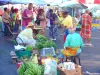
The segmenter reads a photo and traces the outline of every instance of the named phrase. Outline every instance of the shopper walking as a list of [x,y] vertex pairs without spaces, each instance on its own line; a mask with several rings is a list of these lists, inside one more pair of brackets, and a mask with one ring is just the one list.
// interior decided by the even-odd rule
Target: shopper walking
[[86,10],[84,14],[82,16],[82,28],[80,33],[84,41],[84,45],[88,46],[86,45],[91,46],[92,46],[91,41],[91,33],[92,35],[91,30],[92,26],[91,25],[92,21],[92,17],[89,15],[90,11],[88,10]]

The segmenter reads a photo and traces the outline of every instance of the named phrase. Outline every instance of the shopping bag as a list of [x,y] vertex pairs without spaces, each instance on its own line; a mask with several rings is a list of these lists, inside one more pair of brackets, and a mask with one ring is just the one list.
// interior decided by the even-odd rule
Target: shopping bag
[[74,70],[75,68],[75,64],[72,62],[64,62],[64,69],[69,70]]
[[57,64],[55,60],[47,59],[44,61],[45,65],[44,75],[57,75]]
[[51,20],[47,19],[47,27],[50,27],[50,21]]

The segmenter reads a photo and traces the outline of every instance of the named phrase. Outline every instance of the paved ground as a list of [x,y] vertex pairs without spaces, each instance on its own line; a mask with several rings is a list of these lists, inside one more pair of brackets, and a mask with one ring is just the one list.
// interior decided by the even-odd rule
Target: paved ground
[[11,60],[9,55],[11,50],[13,50],[14,49],[13,44],[11,41],[8,41],[3,38],[0,32],[0,75],[17,75],[17,74],[16,70],[17,72],[16,65],[11,63]]
[[[85,47],[82,49],[83,51],[81,55],[81,59],[83,72],[90,71],[88,72],[96,73],[100,73],[100,46],[99,48],[100,44],[100,32],[93,32],[92,40],[93,46],[94,47]],[[11,63],[11,60],[9,55],[11,50],[15,49],[14,48],[14,46],[12,42],[10,41],[5,40],[4,37],[3,38],[1,31],[0,34],[0,75],[9,75],[7,74],[12,75],[17,75],[17,72],[16,65]],[[60,40],[64,38],[59,35],[57,37],[57,41],[56,41],[58,48],[62,48],[63,46],[63,42],[64,41]],[[59,30],[58,33],[60,34]],[[92,75],[94,75],[93,73]]]

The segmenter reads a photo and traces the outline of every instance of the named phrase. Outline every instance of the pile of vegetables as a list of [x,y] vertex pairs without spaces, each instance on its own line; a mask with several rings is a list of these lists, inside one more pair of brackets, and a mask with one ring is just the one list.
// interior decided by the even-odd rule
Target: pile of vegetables
[[37,41],[38,42],[43,42],[43,43],[48,40],[45,36],[38,34],[36,35]]
[[28,51],[32,51],[33,49],[33,47],[31,46],[27,46],[26,49]]
[[36,36],[37,40],[36,47],[39,51],[40,50],[43,48],[47,48],[54,47],[55,51],[56,49],[56,44],[52,41],[47,39],[45,36],[39,34]]
[[26,60],[22,58],[23,64],[19,67],[18,71],[18,75],[43,75],[44,71],[44,65],[40,65],[35,63],[36,62],[31,61],[35,58],[32,58],[35,56],[31,56],[33,57],[31,58],[27,60]]
[[36,64],[32,64],[34,63],[30,62],[26,61],[28,62],[24,62],[20,67],[18,70],[18,75],[43,75],[44,71],[44,66],[42,65],[43,66]]

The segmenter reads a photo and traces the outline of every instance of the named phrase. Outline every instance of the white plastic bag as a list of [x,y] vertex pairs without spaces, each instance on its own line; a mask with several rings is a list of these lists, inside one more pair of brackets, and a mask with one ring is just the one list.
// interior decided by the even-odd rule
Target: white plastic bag
[[44,62],[45,64],[45,68],[44,75],[57,75],[57,65],[56,61],[50,59],[46,59]]
[[75,64],[72,62],[64,62],[64,69],[69,70],[74,70],[75,68]]
[[50,27],[50,19],[47,19],[47,26]]

